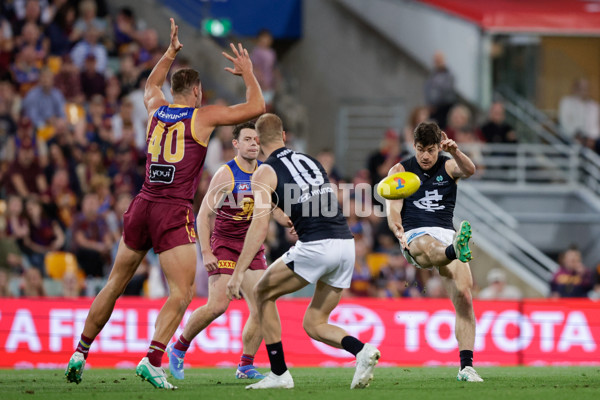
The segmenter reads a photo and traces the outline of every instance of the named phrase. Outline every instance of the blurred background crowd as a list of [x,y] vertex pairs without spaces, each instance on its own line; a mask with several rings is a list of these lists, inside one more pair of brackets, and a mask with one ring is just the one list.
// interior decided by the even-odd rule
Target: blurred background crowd
[[[0,296],[91,296],[97,293],[107,278],[122,231],[122,215],[144,182],[147,114],[142,100],[147,75],[164,52],[168,41],[136,16],[131,8],[122,8],[110,13],[104,0],[2,0],[0,11]],[[381,133],[379,150],[367,155],[365,166],[353,176],[346,176],[336,166],[334,151],[324,148],[316,155],[335,183],[377,183],[395,163],[412,154],[412,131],[422,120],[435,119],[478,165],[483,143],[517,143],[520,135],[506,120],[503,102],[495,100],[486,114],[479,115],[455,95],[453,73],[447,68],[443,53],[437,52],[433,60],[434,68],[424,87],[425,105],[412,109],[402,132],[391,129]],[[383,217],[357,217],[356,207],[374,207],[373,198],[357,198],[351,193],[348,221],[356,240],[356,264],[351,288],[345,293],[349,296],[391,297],[447,297],[438,274],[408,265]],[[559,122],[567,134],[587,147],[599,151],[600,123],[597,103],[589,97],[589,82],[580,78],[560,103]],[[559,260],[561,267],[550,284],[553,297],[600,297],[598,275],[591,266],[584,267],[578,248],[564,248]],[[256,75],[265,94],[268,109],[276,112],[288,106],[276,93],[283,83],[270,33],[263,30],[249,45]],[[195,203],[199,204],[213,173],[234,156],[231,127],[221,127],[213,134]],[[127,295],[162,296],[166,292],[156,255],[150,252],[126,291]],[[519,289],[507,284],[503,270],[493,269],[487,275],[488,286],[475,288],[480,298],[521,298]],[[266,245],[270,261],[278,258],[295,242],[289,231],[273,223]],[[198,259],[197,295],[206,295],[206,280],[203,265]],[[289,131],[290,147],[305,152],[306,143]],[[225,102],[204,88],[204,103]],[[173,70],[191,65],[184,56],[177,58]],[[162,88],[168,101],[172,101],[168,80]],[[485,168],[480,168],[478,174],[485,174]]]

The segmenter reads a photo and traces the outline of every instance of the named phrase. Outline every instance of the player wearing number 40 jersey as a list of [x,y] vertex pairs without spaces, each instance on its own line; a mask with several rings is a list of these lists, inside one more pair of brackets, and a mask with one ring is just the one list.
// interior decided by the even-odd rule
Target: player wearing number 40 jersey
[[[471,236],[471,226],[466,220],[461,223],[458,232],[453,231],[453,214],[457,192],[457,180],[470,177],[475,171],[475,165],[466,155],[459,150],[457,144],[446,136],[435,122],[425,122],[418,125],[414,133],[415,156],[392,167],[389,174],[405,171],[413,172],[418,175],[422,183],[418,191],[404,200],[387,200],[388,224],[400,242],[405,256],[409,262],[420,268],[437,268],[452,301],[456,312],[455,332],[459,347],[459,353],[461,364],[457,379],[461,381],[482,382],[481,378],[473,368],[473,354],[475,335],[475,321],[472,302],[471,288],[473,283],[470,268],[467,262],[472,258],[468,243]],[[439,155],[440,150],[447,151],[453,158]]]
[[230,299],[240,297],[240,288],[248,276],[247,270],[266,237],[269,221],[267,216],[273,202],[289,216],[299,238],[295,246],[280,258],[270,265],[253,290],[259,322],[271,365],[271,372],[261,381],[245,387],[251,389],[294,388],[294,382],[284,360],[280,321],[275,302],[281,296],[301,289],[310,283],[316,284],[313,298],[304,316],[303,327],[310,337],[334,347],[343,349],[356,356],[356,370],[350,388],[365,388],[373,377],[373,370],[381,354],[373,345],[363,343],[339,327],[328,323],[329,315],[339,302],[343,289],[350,286],[355,257],[354,240],[323,168],[315,159],[304,154],[295,152],[284,146],[285,136],[281,120],[275,114],[264,114],[257,120],[256,127],[262,151],[269,158],[253,173],[252,186],[254,197],[254,215],[246,236],[243,248],[232,276],[227,285],[227,294]]
[[161,364],[166,345],[172,337],[192,298],[196,263],[194,216],[191,205],[206,152],[206,144],[215,126],[237,124],[256,117],[264,112],[265,106],[261,91],[252,70],[252,65],[247,50],[240,46],[231,45],[233,56],[223,53],[233,64],[233,68],[225,68],[228,72],[242,77],[247,89],[245,103],[229,107],[223,106],[200,107],[202,95],[198,72],[191,69],[180,69],[172,75],[171,86],[175,104],[169,104],[160,90],[173,61],[183,46],[178,39],[178,28],[171,18],[171,39],[170,46],[151,72],[145,87],[144,102],[149,114],[147,146],[146,178],[141,192],[133,201],[124,215],[124,233],[107,283],[92,303],[79,344],[69,363],[65,374],[68,381],[79,383],[90,346],[110,317],[117,299],[123,292],[146,253],[152,247],[159,255],[160,263],[169,285],[169,296],[157,317],[154,334],[147,353],[136,368],[136,374],[157,388],[175,389],[167,380]]

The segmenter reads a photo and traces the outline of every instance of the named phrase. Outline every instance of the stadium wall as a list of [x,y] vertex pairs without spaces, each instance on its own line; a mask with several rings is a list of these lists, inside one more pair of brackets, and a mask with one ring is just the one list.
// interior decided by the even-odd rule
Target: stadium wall
[[[475,352],[475,365],[600,365],[600,303],[587,300],[561,300],[476,301],[474,307],[478,325]],[[361,340],[375,344],[382,351],[381,366],[417,366],[456,365],[458,358],[457,342],[454,336],[454,315],[452,304],[446,299],[415,300],[345,299],[333,312],[330,320]],[[92,299],[3,299],[0,309],[0,368],[64,368],[77,343]],[[139,298],[123,298],[118,301],[112,317],[92,346],[86,367],[133,368],[145,352],[154,330],[154,322],[164,301]],[[194,340],[186,357],[186,365],[190,367],[231,367],[237,364],[241,351],[241,334],[248,312],[244,301],[233,301],[226,312]],[[354,358],[345,352],[311,340],[303,331],[301,318],[309,303],[309,299],[281,299],[278,303],[283,329],[283,342],[289,366],[352,366]],[[268,360],[262,346],[256,357],[257,366],[267,366]],[[204,303],[205,299],[196,299],[190,306],[181,325],[189,318],[191,311]],[[181,333],[181,326],[175,336]]]

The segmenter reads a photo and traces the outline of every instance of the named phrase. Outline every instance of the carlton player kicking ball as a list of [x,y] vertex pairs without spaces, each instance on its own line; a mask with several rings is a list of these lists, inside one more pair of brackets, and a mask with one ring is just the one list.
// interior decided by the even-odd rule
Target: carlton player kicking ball
[[417,191],[422,183],[419,178],[415,173],[405,171],[393,174],[381,180],[377,186],[377,192],[381,197],[392,200],[403,199],[408,197]]

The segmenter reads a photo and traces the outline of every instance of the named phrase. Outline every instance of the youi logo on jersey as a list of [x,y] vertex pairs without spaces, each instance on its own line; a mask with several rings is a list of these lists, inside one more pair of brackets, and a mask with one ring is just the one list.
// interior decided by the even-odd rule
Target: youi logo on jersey
[[[214,187],[206,194],[209,207],[212,212],[222,217],[236,221],[245,220],[250,220],[257,217],[268,216],[273,211],[274,207],[271,202],[262,204],[260,199],[258,201],[254,198],[251,181],[236,181],[234,184],[227,182]],[[269,192],[269,188],[259,183],[254,183],[255,187],[264,189]],[[277,200],[277,194],[273,193],[274,200]]]

